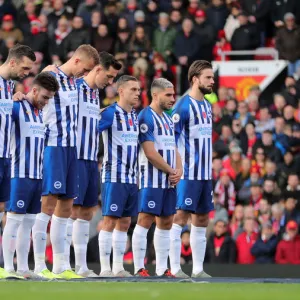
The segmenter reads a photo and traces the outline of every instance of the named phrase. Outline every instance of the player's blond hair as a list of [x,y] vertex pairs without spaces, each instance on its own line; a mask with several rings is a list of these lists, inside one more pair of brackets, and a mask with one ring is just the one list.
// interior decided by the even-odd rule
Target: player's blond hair
[[75,55],[88,57],[92,59],[93,59],[95,65],[98,65],[100,62],[100,60],[98,52],[95,48],[90,45],[86,44],[82,44],[84,45],[79,46],[76,50],[74,54]]

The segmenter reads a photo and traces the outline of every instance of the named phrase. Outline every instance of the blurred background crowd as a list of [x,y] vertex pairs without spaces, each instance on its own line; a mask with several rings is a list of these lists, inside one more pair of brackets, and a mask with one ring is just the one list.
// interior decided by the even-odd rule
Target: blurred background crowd
[[[16,43],[28,44],[36,53],[37,59],[32,75],[16,85],[16,90],[26,93],[29,89],[34,76],[47,64],[59,65],[67,60],[79,45],[89,43],[99,51],[109,51],[124,65],[120,74],[132,74],[139,79],[142,91],[137,111],[150,104],[149,86],[154,78],[165,77],[174,83],[179,96],[188,90],[187,71],[194,59],[221,60],[221,51],[240,50],[252,50],[263,47],[277,48],[281,59],[288,61],[287,76],[275,95],[266,99],[258,86],[251,86],[246,100],[237,101],[235,87],[228,88],[221,86],[215,89],[216,98],[213,103],[213,174],[215,211],[211,213],[206,258],[207,263],[285,263],[300,264],[300,239],[298,232],[300,221],[300,69],[300,7],[300,0],[129,0],[125,1],[103,0],[26,0],[0,0],[0,62],[5,61],[9,50]],[[99,190],[99,205],[92,220],[88,256],[89,262],[99,262],[98,233],[101,227],[101,196]],[[182,232],[182,263],[191,263],[191,251],[189,239],[189,226]],[[119,99],[113,84],[102,91],[101,106],[105,107]],[[152,241],[154,228],[148,234],[147,263],[156,263]],[[132,264],[131,237],[131,228],[124,261]],[[50,264],[52,260],[51,245],[48,241],[47,256]],[[237,59],[250,60],[257,58],[252,55],[245,55]],[[235,56],[227,56],[226,60],[237,60]],[[99,168],[101,164],[101,152],[99,158]]]

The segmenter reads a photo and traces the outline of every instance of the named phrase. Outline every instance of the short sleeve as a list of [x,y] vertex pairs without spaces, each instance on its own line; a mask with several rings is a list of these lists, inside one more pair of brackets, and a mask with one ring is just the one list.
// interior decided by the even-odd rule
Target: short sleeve
[[[176,143],[176,145],[178,141],[184,127],[189,121],[189,108],[188,104],[179,103],[179,105],[175,107],[172,113],[172,120],[174,124],[175,131],[175,135]],[[183,101],[185,100],[180,100]]]
[[138,117],[139,121],[139,140],[140,144],[145,143],[143,142],[149,141],[154,142],[154,124],[152,114],[145,112],[147,111],[142,111],[139,115]]
[[115,108],[114,106],[110,106],[101,111],[100,116],[99,127],[99,131],[100,133],[109,128],[112,126],[114,117]]

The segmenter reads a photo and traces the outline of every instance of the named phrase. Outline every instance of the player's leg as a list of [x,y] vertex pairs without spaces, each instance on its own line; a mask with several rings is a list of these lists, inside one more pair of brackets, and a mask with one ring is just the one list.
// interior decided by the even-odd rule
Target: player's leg
[[111,270],[110,261],[112,246],[112,239],[113,231],[117,223],[118,219],[122,217],[122,215],[127,197],[127,192],[124,188],[125,184],[119,183],[103,183],[101,188],[102,198],[102,213],[104,217],[102,227],[99,233],[99,251],[100,257],[101,271],[100,276],[105,277],[110,277],[114,276]]
[[79,208],[79,212],[73,226],[73,240],[75,256],[75,269],[77,274],[81,276],[88,277],[95,277],[97,276],[93,271],[88,269],[87,262],[87,247],[89,239],[89,234],[90,222],[92,218],[95,207],[94,206],[90,207],[85,207],[83,206]]
[[113,255],[113,266],[112,270],[113,272],[116,277],[131,277],[130,273],[124,270],[123,262],[125,250],[126,249],[127,237],[127,233],[131,223],[131,217],[123,217],[119,219],[118,220],[116,226],[113,231],[112,241]]
[[9,201],[10,196],[11,176],[11,160],[6,158],[0,158],[0,225],[4,215],[6,202]]
[[135,227],[132,238],[132,244],[134,264],[134,272],[136,276],[149,276],[145,269],[144,262],[146,253],[147,245],[147,235],[150,228],[155,219],[155,215],[159,215],[161,212],[162,205],[163,189],[155,188],[146,188],[139,190],[138,199],[138,210],[139,212],[137,224]]
[[123,262],[127,241],[127,233],[131,223],[131,217],[134,217],[138,215],[138,188],[136,184],[127,184],[123,186],[127,189],[127,200],[124,207],[122,218],[119,219],[113,232],[113,272],[115,276],[128,277],[133,276],[128,272],[124,270]]
[[16,253],[17,253],[17,274],[29,278],[39,278],[41,277],[29,270],[28,261],[28,256],[30,247],[31,239],[31,234],[32,228],[35,222],[36,215],[41,212],[41,204],[40,197],[42,190],[42,180],[32,179],[27,179],[28,182],[30,182],[30,188],[28,188],[27,192],[30,196],[30,202],[26,210],[26,214],[18,230],[17,237]]
[[201,186],[198,181],[188,180],[180,180],[177,186],[177,202],[176,207],[177,211],[174,217],[172,228],[170,234],[170,261],[171,271],[174,276],[180,278],[188,278],[189,276],[182,271],[180,266],[181,250],[181,235],[183,227],[186,225],[190,216],[190,213],[195,211],[198,200],[201,193]]
[[159,276],[169,277],[173,277],[171,273],[168,269],[168,259],[170,248],[170,230],[172,226],[173,220],[174,215],[176,211],[176,191],[173,187],[169,189],[164,189],[163,193],[162,202],[162,206],[161,211],[158,218],[156,216],[156,228],[154,234],[154,246],[156,258],[156,275]]
[[11,181],[11,187],[10,200],[7,207],[7,219],[3,234],[3,247],[4,267],[6,271],[10,273],[14,273],[14,265],[13,261],[14,255],[16,249],[17,241],[17,234],[19,227],[23,221],[30,199],[30,195],[28,195],[28,189],[30,191],[30,187],[26,178],[12,178]]
[[203,264],[205,255],[206,247],[206,229],[208,225],[209,220],[208,213],[214,209],[213,198],[213,194],[212,183],[210,179],[201,181],[202,188],[202,192],[200,195],[200,200],[195,211],[196,212],[192,216],[191,234],[190,237],[191,245],[193,260],[193,266],[192,277],[200,277],[204,278],[206,277],[211,277],[203,271]]
[[73,241],[75,256],[75,270],[77,274],[86,277],[93,277],[98,276],[93,271],[88,269],[87,264],[87,247],[89,239],[89,231],[90,221],[92,218],[94,209],[97,205],[98,201],[98,190],[99,180],[98,163],[94,161],[78,160],[80,172],[79,173],[79,196],[74,201],[73,209],[71,218],[75,221],[73,225]]

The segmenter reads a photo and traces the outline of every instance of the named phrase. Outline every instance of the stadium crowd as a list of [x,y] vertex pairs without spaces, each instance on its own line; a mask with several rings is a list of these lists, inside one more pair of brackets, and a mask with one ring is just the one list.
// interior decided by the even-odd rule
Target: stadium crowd
[[[148,86],[154,78],[163,77],[176,82],[176,68],[180,67],[179,93],[183,94],[187,90],[186,74],[190,65],[195,59],[220,60],[220,50],[250,50],[260,47],[277,47],[280,57],[289,61],[288,75],[283,85],[271,99],[264,99],[258,86],[251,87],[247,100],[237,102],[234,88],[219,87],[217,91],[218,101],[213,104],[214,129],[213,134],[213,170],[215,211],[211,215],[210,229],[207,234],[206,263],[283,263],[300,264],[300,238],[297,234],[300,222],[300,84],[297,74],[300,63],[300,33],[296,23],[300,23],[300,1],[292,0],[239,0],[209,0],[135,1],[58,0],[50,1],[1,1],[0,2],[0,61],[5,61],[9,49],[17,43],[26,44],[34,50],[37,57],[34,74],[15,86],[16,90],[26,93],[30,88],[33,76],[48,64],[63,64],[81,44],[91,43],[98,51],[112,52],[124,67],[119,74],[131,73],[139,79],[143,90],[139,110],[149,104]],[[90,228],[90,240],[88,248],[88,262],[99,262],[98,236],[101,226],[101,209],[96,209]],[[182,232],[182,263],[191,263],[192,258],[189,237],[189,226]],[[114,86],[108,86],[102,96],[102,107],[110,105],[118,99]],[[147,256],[147,263],[155,263],[153,244],[150,241]],[[131,243],[129,238],[124,261],[132,264]],[[51,245],[48,237],[47,257],[50,264],[52,260]],[[148,239],[152,242],[154,228],[148,233]],[[248,56],[242,59],[254,59]],[[102,161],[99,154],[99,166]]]

